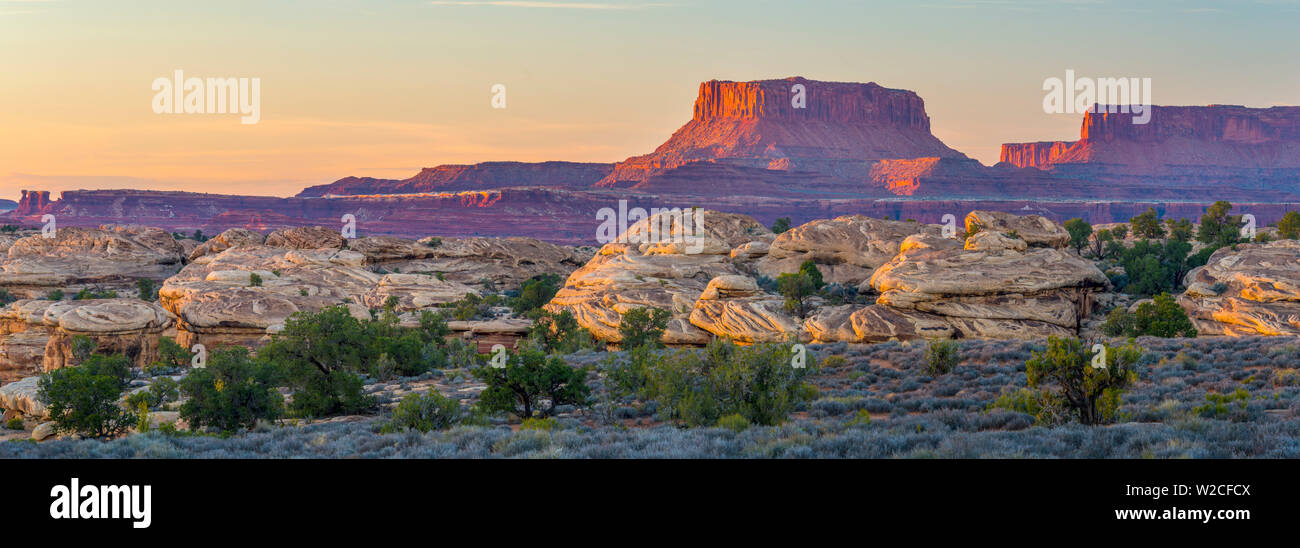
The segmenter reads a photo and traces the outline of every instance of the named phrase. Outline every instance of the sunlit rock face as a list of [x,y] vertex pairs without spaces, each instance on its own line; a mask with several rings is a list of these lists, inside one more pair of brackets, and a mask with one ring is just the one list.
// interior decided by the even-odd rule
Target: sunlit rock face
[[1039,247],[1063,248],[1070,242],[1070,235],[1061,224],[1038,215],[1018,215],[1002,212],[977,210],[969,213],[965,219],[965,226],[968,232],[976,228],[984,230],[1008,233],[1013,233],[1029,246]]
[[799,320],[791,316],[785,309],[785,298],[762,291],[751,277],[739,275],[724,275],[711,280],[704,291],[695,303],[689,318],[691,324],[717,336],[744,343],[771,342],[781,342],[792,339],[809,340]]
[[107,228],[58,227],[49,238],[39,233],[8,242],[7,252],[0,259],[0,287],[19,297],[37,298],[57,289],[70,294],[84,288],[132,291],[138,279],[145,278],[161,281],[181,268],[183,248],[168,232],[152,227],[127,226]]
[[1185,279],[1187,289],[1177,300],[1187,310],[1200,334],[1237,336],[1258,335],[1300,335],[1300,241],[1280,240],[1264,244],[1238,244],[1235,249],[1225,247],[1215,252],[1204,266],[1190,272]]
[[158,342],[164,331],[172,325],[173,319],[160,305],[130,298],[55,301],[47,300],[19,300],[0,310],[0,382],[10,382],[28,376],[75,364],[72,341],[74,337],[85,336],[95,343],[95,352],[106,354],[120,354],[126,356],[134,367],[143,367],[158,359]]
[[265,335],[282,327],[285,320],[299,311],[315,312],[334,305],[346,305],[358,319],[369,319],[369,309],[381,309],[394,297],[399,312],[455,301],[478,291],[461,283],[437,278],[436,273],[382,273],[365,265],[366,254],[344,249],[290,249],[260,245],[247,245],[231,248],[193,263],[165,282],[158,294],[161,304],[178,317],[178,342],[186,346],[198,342],[210,346],[225,344],[259,345],[265,341]]
[[869,279],[874,270],[887,262],[896,255],[903,240],[913,234],[940,235],[941,227],[913,222],[884,220],[860,215],[849,215],[832,219],[816,220],[793,228],[777,236],[768,247],[767,254],[755,263],[759,274],[774,278],[780,274],[797,272],[804,261],[811,260],[817,264],[825,282],[856,286]]
[[588,263],[574,272],[546,308],[553,312],[570,311],[585,329],[601,340],[616,343],[622,340],[618,330],[624,313],[634,308],[657,308],[670,311],[672,318],[663,339],[667,344],[703,344],[711,338],[710,333],[693,324],[690,318],[696,302],[711,280],[721,276],[742,274],[732,258],[734,247],[746,245],[758,238],[770,237],[771,232],[747,216],[708,211],[702,211],[699,222],[691,221],[689,227],[672,213],[661,213],[633,224],[613,242],[605,244]]
[[263,239],[256,233],[236,228],[224,232],[191,253],[192,263],[166,281],[159,293],[160,303],[178,317],[179,342],[188,345],[193,343],[262,345],[294,313],[345,304],[360,319],[370,318],[370,312],[393,304],[398,313],[417,311],[462,299],[490,285],[494,290],[518,288],[527,279],[547,272],[566,276],[588,258],[582,250],[526,238],[427,238],[418,241],[393,237],[344,238],[339,230],[326,227],[299,227],[275,231]]

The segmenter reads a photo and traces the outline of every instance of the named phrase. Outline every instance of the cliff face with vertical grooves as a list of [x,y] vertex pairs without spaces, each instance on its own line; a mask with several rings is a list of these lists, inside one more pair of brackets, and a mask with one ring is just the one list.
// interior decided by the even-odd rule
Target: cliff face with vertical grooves
[[13,213],[20,215],[28,215],[46,213],[50,203],[50,191],[34,191],[22,190],[20,199]]
[[1007,143],[1002,145],[999,163],[1006,163],[1019,167],[1031,167],[1045,169],[1074,145],[1075,141],[1042,141],[1027,143]]
[[[876,84],[825,82],[796,78],[744,82],[712,81],[701,83],[692,119],[650,155],[634,157],[617,164],[599,186],[616,188],[632,186],[677,167],[694,162],[720,162],[744,166],[787,171],[809,170],[865,178],[870,163],[876,160],[927,157],[964,158],[961,153],[949,148],[930,133],[930,121],[925,112],[924,102],[915,92],[885,88]],[[803,86],[802,103],[796,103],[796,86]]]
[[1149,122],[1136,124],[1132,113],[1087,112],[1083,120],[1079,140],[1061,149],[1063,142],[1005,144],[1002,151],[1002,160],[1018,166],[1048,169],[1063,167],[1066,173],[1095,174],[1113,178],[1163,176],[1218,178],[1228,184],[1233,177],[1284,180],[1296,176],[1290,170],[1300,169],[1300,107],[1251,108],[1231,105],[1204,106],[1153,106]]

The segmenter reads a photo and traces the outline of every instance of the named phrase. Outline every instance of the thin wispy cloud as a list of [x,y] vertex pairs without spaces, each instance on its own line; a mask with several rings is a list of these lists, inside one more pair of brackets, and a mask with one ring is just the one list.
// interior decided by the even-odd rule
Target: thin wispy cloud
[[430,4],[441,6],[477,6],[508,7],[538,9],[570,9],[593,10],[638,10],[657,7],[665,7],[671,4],[656,3],[619,4],[611,3],[561,2],[521,0],[481,1],[451,1],[433,0]]

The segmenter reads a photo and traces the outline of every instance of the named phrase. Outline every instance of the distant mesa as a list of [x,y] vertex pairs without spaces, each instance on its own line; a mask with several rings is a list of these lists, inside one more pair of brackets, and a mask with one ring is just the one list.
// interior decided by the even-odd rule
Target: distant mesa
[[[633,157],[619,163],[598,185],[609,188],[633,186],[688,163],[710,161],[732,165],[786,171],[814,171],[835,175],[864,176],[871,162],[886,159],[929,157],[966,158],[959,152],[948,147],[930,133],[930,121],[921,98],[912,91],[885,88],[877,84],[822,82],[796,77],[786,79],[739,82],[717,80],[701,83],[691,119],[651,154]],[[802,85],[804,108],[796,108],[794,86]]]
[[1133,114],[1126,113],[1086,112],[1078,141],[1065,141],[1003,144],[1000,160],[1016,166],[1048,169],[1067,164],[1123,165],[1122,172],[1129,175],[1147,175],[1196,167],[1255,169],[1300,169],[1300,107],[1250,108],[1232,105],[1204,106],[1153,106],[1151,121],[1146,124],[1133,124]]
[[1148,124],[1135,124],[1131,113],[1085,114],[1078,139],[1004,144],[997,166],[986,166],[949,147],[933,135],[923,99],[914,92],[870,83],[825,82],[794,77],[743,82],[713,80],[701,83],[690,119],[653,152],[614,163],[548,162],[493,162],[425,168],[407,180],[351,177],[308,188],[290,198],[131,190],[65,191],[55,200],[46,191],[25,191],[15,210],[4,214],[7,223],[34,226],[45,213],[57,213],[60,227],[134,223],[213,234],[232,227],[266,231],[284,227],[337,224],[343,214],[355,215],[362,234],[406,236],[523,236],[572,245],[596,243],[594,212],[625,199],[630,207],[698,207],[750,216],[765,224],[786,216],[796,223],[851,214],[939,223],[944,214],[973,209],[1030,212],[1059,221],[1077,216],[1096,223],[1123,221],[1151,206],[1166,218],[1196,218],[1216,199],[1248,204],[1260,224],[1276,221],[1285,211],[1300,209],[1300,107],[1250,108],[1236,105],[1154,106]]
[[521,186],[538,186],[572,188],[589,187],[607,175],[612,168],[612,164],[552,161],[536,163],[514,162],[490,162],[468,165],[444,165],[423,169],[415,176],[402,180],[380,179],[365,177],[348,177],[329,184],[309,187],[300,192],[296,197],[320,197],[330,195],[404,194],[494,189]]

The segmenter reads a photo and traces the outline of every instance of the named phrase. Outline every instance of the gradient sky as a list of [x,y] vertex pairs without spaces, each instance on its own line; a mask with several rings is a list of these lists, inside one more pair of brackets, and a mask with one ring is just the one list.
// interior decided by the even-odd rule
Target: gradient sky
[[[287,0],[0,0],[0,197],[17,199],[19,189],[144,188],[284,196],[349,175],[406,178],[425,166],[493,160],[615,161],[652,150],[689,118],[699,82],[711,79],[749,80],[799,75],[813,79],[868,82],[916,91],[925,100],[934,133],[950,146],[988,164],[996,163],[1000,142],[1077,139],[1081,115],[1042,112],[1043,80],[1073,69],[1083,77],[1151,77],[1155,104],[1300,105],[1300,0],[921,0],[909,1],[757,0],[571,1]],[[157,115],[151,109],[151,81],[176,69],[198,77],[260,77],[261,123],[241,126],[236,115]],[[498,82],[507,86],[508,109],[491,109],[489,88]]]

